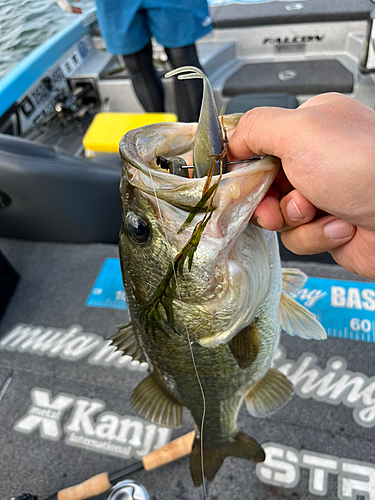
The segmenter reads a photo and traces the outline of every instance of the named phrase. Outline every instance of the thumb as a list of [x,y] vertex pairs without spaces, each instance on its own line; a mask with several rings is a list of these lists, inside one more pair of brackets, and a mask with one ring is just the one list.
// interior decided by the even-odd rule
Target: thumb
[[231,156],[239,160],[248,158],[255,154],[270,154],[281,158],[287,144],[287,138],[293,130],[294,124],[294,114],[296,110],[268,107],[259,107],[251,110],[244,114],[239,121],[235,131],[229,140],[228,147]]

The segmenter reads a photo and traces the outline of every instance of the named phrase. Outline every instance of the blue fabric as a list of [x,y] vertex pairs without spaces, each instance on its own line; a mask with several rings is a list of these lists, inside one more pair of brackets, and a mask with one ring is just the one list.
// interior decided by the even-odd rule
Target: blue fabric
[[206,0],[189,0],[188,2],[172,0],[96,0],[98,18],[102,34],[106,43],[108,51],[114,54],[128,55],[138,52],[148,44],[152,35],[161,45],[167,48],[183,47],[192,44],[199,38],[209,33],[212,28],[212,24]]

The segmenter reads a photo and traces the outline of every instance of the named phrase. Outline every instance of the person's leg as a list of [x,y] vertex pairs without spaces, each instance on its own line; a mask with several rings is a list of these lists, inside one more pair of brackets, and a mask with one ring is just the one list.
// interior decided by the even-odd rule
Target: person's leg
[[[194,122],[198,121],[199,115],[203,92],[203,84],[202,80],[179,80],[174,77],[174,86],[176,98],[176,105],[179,121],[186,122]],[[202,70],[198,57],[195,44],[192,44],[184,47],[172,48],[165,48],[166,53],[173,69],[184,66],[195,66]]]
[[[173,68],[190,65],[201,69],[195,45],[196,40],[208,34],[212,28],[212,23],[208,7],[207,0],[189,0],[189,2],[172,2],[164,0],[157,2],[153,0],[143,0],[143,5],[147,6],[147,23],[152,34],[155,38],[165,49],[169,60]],[[174,78],[177,112],[179,121],[190,122],[198,120],[202,96],[202,82],[198,80],[185,80],[181,81]]]
[[146,112],[164,112],[164,91],[162,83],[153,65],[152,56],[152,45],[151,42],[141,50],[133,54],[123,56],[126,65],[129,71],[134,90],[141,104]]

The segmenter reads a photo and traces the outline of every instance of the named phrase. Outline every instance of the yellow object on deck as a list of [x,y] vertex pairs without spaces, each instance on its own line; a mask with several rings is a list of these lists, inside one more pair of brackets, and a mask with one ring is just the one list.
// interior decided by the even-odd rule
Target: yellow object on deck
[[168,122],[177,122],[177,116],[172,113],[145,113],[141,114],[127,113],[103,113],[96,114],[82,141],[85,151],[85,157],[91,157],[103,153],[117,153],[119,150],[119,143],[124,134],[133,129],[143,126],[155,123]]

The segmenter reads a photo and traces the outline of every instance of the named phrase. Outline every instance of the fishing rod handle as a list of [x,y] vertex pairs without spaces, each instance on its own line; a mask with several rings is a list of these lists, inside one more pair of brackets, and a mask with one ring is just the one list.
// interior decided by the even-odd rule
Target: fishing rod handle
[[190,454],[195,436],[195,430],[172,441],[160,448],[144,456],[142,460],[143,464],[145,470],[151,470],[173,461],[177,459]]
[[108,473],[104,472],[105,473],[98,474],[79,484],[59,491],[57,494],[57,500],[83,500],[99,494],[104,492],[111,488],[111,484],[109,480]]
[[[143,457],[142,462],[145,470],[151,470],[163,465],[171,462],[177,459],[190,454],[195,435],[195,430],[178,438]],[[56,496],[58,500],[84,500],[102,493],[110,489],[112,485],[108,473],[105,472],[92,477],[85,481],[76,485],[59,491]]]

